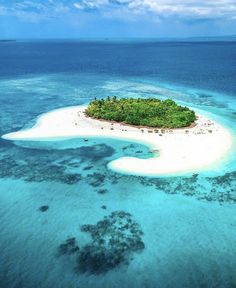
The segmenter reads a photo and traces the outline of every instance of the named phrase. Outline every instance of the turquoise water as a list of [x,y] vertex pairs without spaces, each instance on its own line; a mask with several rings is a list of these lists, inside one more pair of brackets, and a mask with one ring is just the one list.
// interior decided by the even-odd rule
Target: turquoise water
[[[116,173],[107,168],[107,163],[122,156],[150,157],[149,148],[140,144],[109,139],[90,139],[86,142],[81,139],[64,139],[60,141],[22,142],[0,141],[0,246],[1,250],[0,265],[0,287],[66,287],[236,287],[236,209],[236,165],[235,148],[223,166],[207,171],[183,177],[165,177],[153,178],[129,176]],[[235,58],[228,59],[235,53],[235,44],[192,44],[180,49],[181,44],[162,47],[144,44],[117,44],[123,52],[113,52],[115,43],[103,50],[100,44],[87,44],[85,51],[75,43],[57,44],[58,51],[52,54],[51,45],[44,51],[45,43],[28,44],[24,42],[0,47],[2,57],[8,55],[8,65],[5,70],[0,67],[0,124],[1,134],[32,126],[39,114],[61,107],[88,103],[90,99],[115,95],[119,97],[149,97],[170,98],[204,111],[236,133],[236,121]],[[208,49],[216,51],[217,61],[212,54],[203,67],[197,67],[209,53]],[[155,53],[153,64],[149,58],[154,51],[159,52],[160,62]],[[133,57],[134,53],[143,54],[143,59]],[[170,62],[178,57],[187,61]],[[224,56],[217,58],[221,50],[226,51]],[[106,70],[112,63],[111,74]],[[93,61],[94,53],[100,57]],[[80,63],[79,54],[84,56]],[[204,78],[199,74],[204,70]],[[64,58],[58,59],[64,53]]]

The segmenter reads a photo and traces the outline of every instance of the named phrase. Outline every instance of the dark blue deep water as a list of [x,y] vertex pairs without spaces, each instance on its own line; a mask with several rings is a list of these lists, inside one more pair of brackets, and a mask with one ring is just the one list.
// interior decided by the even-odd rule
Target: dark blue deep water
[[22,42],[2,43],[0,47],[1,64],[0,71],[0,77],[6,78],[31,76],[41,74],[55,74],[74,73],[78,74],[91,73],[109,76],[125,77],[134,76],[147,78],[152,78],[156,80],[185,85],[192,87],[224,92],[235,95],[236,91],[236,42],[136,42],[132,41],[120,42],[95,42],[91,41],[87,42],[70,41],[66,42],[53,41],[43,42]]
[[[106,139],[90,139],[86,143],[79,139],[65,139],[60,141],[30,142],[13,142],[0,139],[0,288],[41,288],[140,287],[152,288],[161,287],[236,287],[236,152],[235,147],[223,167],[187,176],[153,178],[129,176],[115,173],[107,168],[107,163],[122,156],[150,157],[148,148],[140,144]],[[92,99],[114,95],[121,97],[149,97],[170,98],[208,113],[236,134],[236,42],[171,42],[139,41],[20,41],[16,42],[0,42],[0,135],[33,125],[38,115],[60,107],[85,104]]]

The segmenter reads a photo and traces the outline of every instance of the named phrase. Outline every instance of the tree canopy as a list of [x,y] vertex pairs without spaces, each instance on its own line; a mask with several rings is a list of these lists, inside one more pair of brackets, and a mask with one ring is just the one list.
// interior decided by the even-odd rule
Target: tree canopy
[[165,100],[161,100],[154,98],[149,98],[145,99],[141,98],[124,98],[118,99],[115,97],[109,97],[105,99],[94,99],[88,106],[85,112],[87,116],[98,119],[101,119],[111,121],[122,122],[128,124],[140,126],[144,126],[160,128],[180,128],[190,126],[196,119],[195,112],[186,107],[180,106],[174,101],[170,99]]

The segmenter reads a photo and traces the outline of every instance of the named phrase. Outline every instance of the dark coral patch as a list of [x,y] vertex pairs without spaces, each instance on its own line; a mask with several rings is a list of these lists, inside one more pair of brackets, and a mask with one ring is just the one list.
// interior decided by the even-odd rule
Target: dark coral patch
[[94,225],[83,225],[80,230],[91,234],[92,240],[90,244],[83,247],[77,259],[77,267],[78,271],[94,274],[99,274],[104,273],[118,266],[123,263],[129,263],[131,254],[135,252],[143,250],[145,247],[141,237],[143,234],[138,223],[133,220],[131,214],[123,211],[115,211]]
[[115,211],[94,225],[90,224],[86,224],[81,227],[81,231],[91,234],[91,241],[80,249],[78,245],[75,237],[68,239],[58,247],[58,255],[69,255],[73,254],[75,256],[76,270],[79,273],[100,274],[105,273],[121,265],[125,264],[127,265],[133,259],[132,257],[133,253],[141,251],[145,248],[144,242],[142,240],[143,233],[138,223],[134,221],[132,215],[124,211]]
[[59,245],[58,250],[58,254],[61,255],[72,254],[77,253],[80,249],[78,245],[77,246],[76,238],[74,237],[70,238],[68,238],[65,242]]
[[105,180],[105,175],[101,173],[95,173],[87,175],[87,181],[89,184],[90,185],[94,187],[97,187],[103,185],[103,184]]
[[108,193],[108,190],[106,189],[99,189],[98,192],[100,194],[104,194]]
[[40,207],[39,206],[39,211],[44,212],[46,212],[49,208],[49,206],[48,205],[44,205]]
[[85,171],[90,170],[94,167],[91,165],[89,166],[87,166],[82,169]]

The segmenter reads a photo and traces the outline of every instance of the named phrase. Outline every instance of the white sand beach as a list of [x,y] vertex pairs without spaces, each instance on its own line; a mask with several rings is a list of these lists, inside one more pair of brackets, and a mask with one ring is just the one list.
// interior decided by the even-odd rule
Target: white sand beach
[[40,116],[35,126],[29,129],[11,133],[2,136],[2,138],[10,140],[39,140],[41,141],[59,137],[79,137],[86,138],[90,137],[117,138],[142,143],[148,146],[153,153],[153,157],[146,159],[141,159],[134,157],[123,157],[109,163],[108,167],[114,171],[136,175],[156,176],[160,175],[183,174],[191,172],[196,172],[201,170],[210,169],[227,156],[233,144],[233,138],[228,130],[219,124],[198,114],[198,118],[196,124],[193,128],[189,128],[170,130],[166,130],[147,128],[139,128],[125,125],[118,123],[112,123],[105,121],[100,121],[86,117],[84,113],[86,106],[75,106],[66,108],[54,110]]

